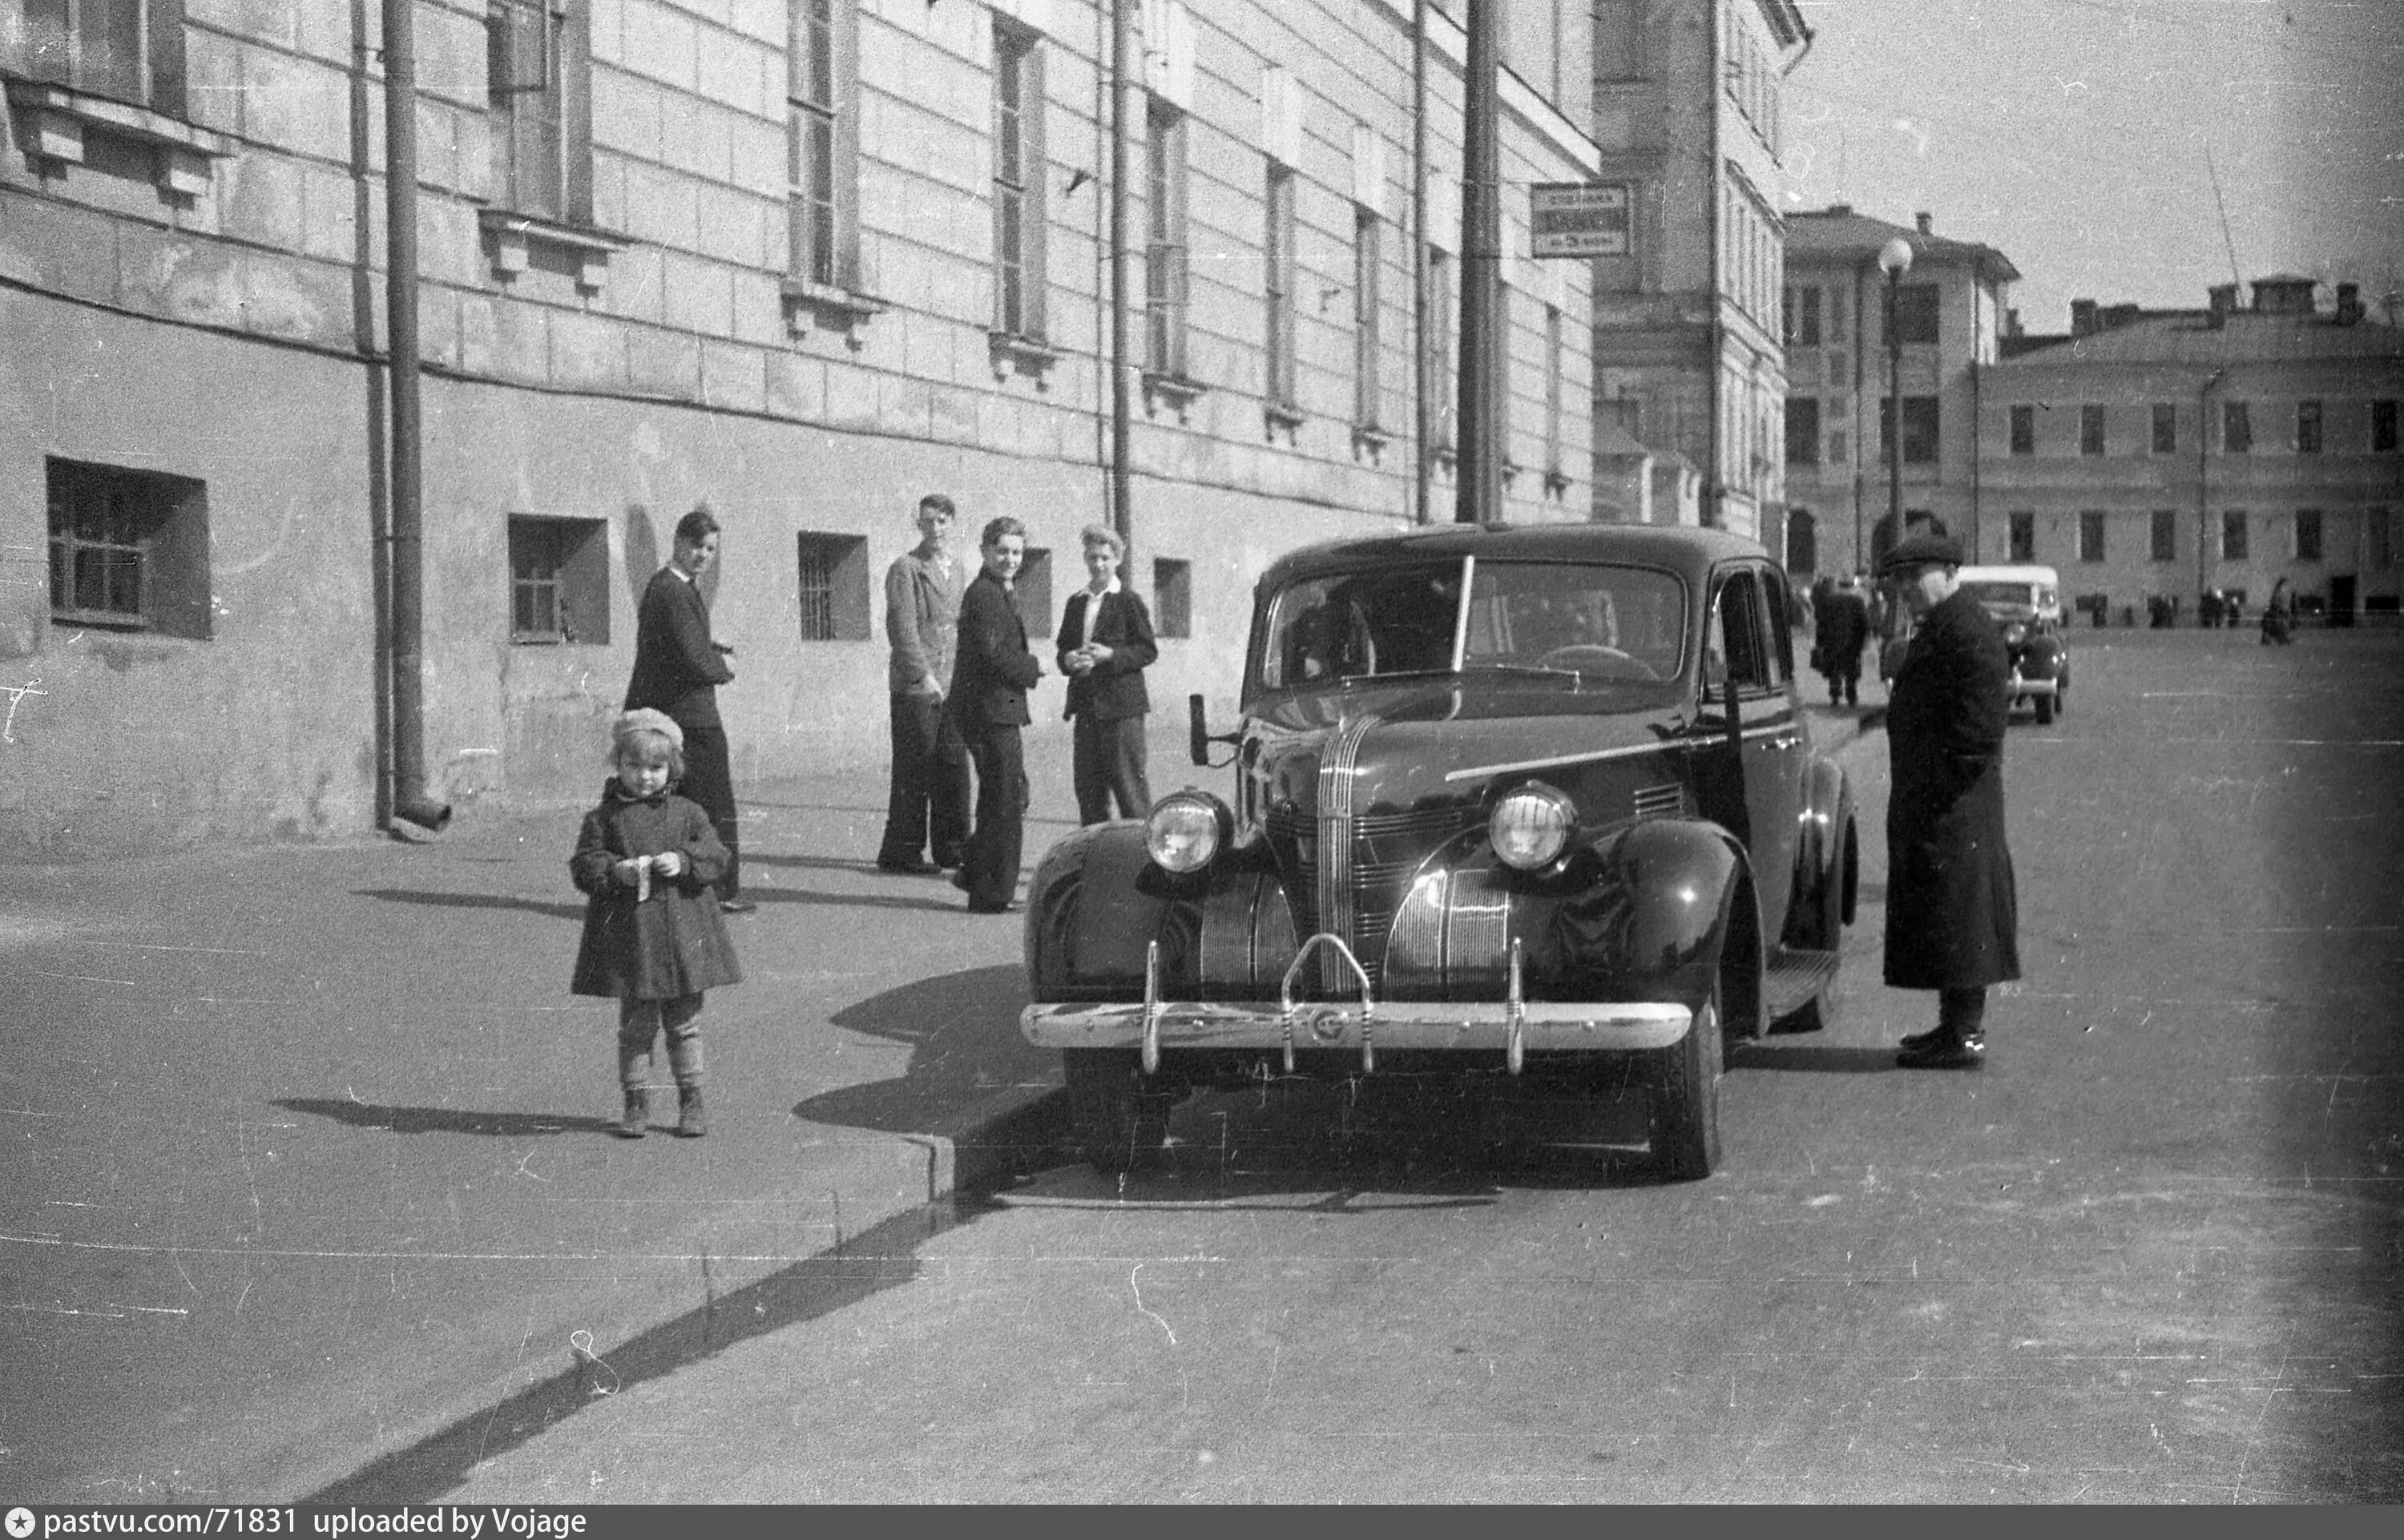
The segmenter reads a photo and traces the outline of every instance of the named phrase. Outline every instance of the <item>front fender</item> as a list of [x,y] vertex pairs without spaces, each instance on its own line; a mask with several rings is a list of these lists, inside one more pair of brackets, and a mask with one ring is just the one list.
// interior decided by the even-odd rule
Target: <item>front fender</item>
[[1163,987],[1183,999],[1249,999],[1274,986],[1297,950],[1290,905],[1265,850],[1258,846],[1228,851],[1202,871],[1181,878],[1163,873],[1149,858],[1141,824],[1119,823],[1086,827],[1053,845],[1039,863],[1028,889],[1024,954],[1032,1001],[1039,1003],[1139,998],[1144,989],[1148,947],[1160,945]]
[[1741,847],[1718,826],[1695,820],[1653,819],[1605,833],[1547,873],[1523,875],[1495,861],[1482,829],[1462,835],[1422,866],[1391,927],[1385,966],[1388,993],[1400,999],[1500,999],[1507,987],[1511,942],[1521,944],[1524,987],[1530,998],[1605,1001],[1701,998],[1717,973],[1736,903],[1748,877]]
[[1814,758],[1807,770],[1794,895],[1788,910],[1786,945],[1817,950],[1836,950],[1842,927],[1854,919],[1853,883],[1847,864],[1855,847],[1852,833],[1855,815],[1850,782],[1841,765],[1831,760]]

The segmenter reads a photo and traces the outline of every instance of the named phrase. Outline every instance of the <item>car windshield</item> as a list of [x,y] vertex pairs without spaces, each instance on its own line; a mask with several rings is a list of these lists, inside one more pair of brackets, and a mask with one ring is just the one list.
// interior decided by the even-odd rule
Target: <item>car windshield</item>
[[1971,581],[1962,584],[1979,602],[1991,609],[2004,609],[2033,612],[2038,606],[2036,586],[2025,581]]
[[[1447,561],[1307,579],[1285,587],[1270,599],[1258,684],[1266,689],[1293,689],[1347,679],[1445,671],[1453,667],[1457,636],[1463,669],[1507,668],[1632,681],[1667,679],[1680,673],[1685,617],[1684,587],[1673,575],[1657,569],[1588,564]],[[1463,572],[1471,572],[1463,615]]]

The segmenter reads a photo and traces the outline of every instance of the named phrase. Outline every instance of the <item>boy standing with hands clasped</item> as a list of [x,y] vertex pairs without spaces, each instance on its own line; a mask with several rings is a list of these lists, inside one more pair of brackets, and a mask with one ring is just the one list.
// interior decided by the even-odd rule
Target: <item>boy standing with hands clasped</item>
[[619,1135],[636,1140],[648,1132],[648,1082],[653,1041],[664,1032],[680,1104],[677,1134],[689,1139],[705,1135],[701,1016],[706,988],[741,982],[741,974],[714,890],[731,861],[707,812],[673,790],[683,774],[683,732],[666,713],[649,708],[627,711],[613,725],[612,778],[604,788],[601,804],[585,817],[569,867],[574,885],[590,899],[570,987],[574,994],[619,998],[618,1057],[624,1103]]
[[1150,811],[1145,730],[1149,703],[1143,672],[1159,655],[1153,625],[1142,599],[1122,584],[1118,575],[1125,553],[1121,538],[1108,526],[1091,524],[1081,532],[1083,559],[1090,578],[1087,586],[1069,598],[1057,634],[1057,661],[1068,681],[1065,715],[1072,723],[1072,780],[1082,825],[1108,822],[1113,799],[1120,819],[1143,819]]

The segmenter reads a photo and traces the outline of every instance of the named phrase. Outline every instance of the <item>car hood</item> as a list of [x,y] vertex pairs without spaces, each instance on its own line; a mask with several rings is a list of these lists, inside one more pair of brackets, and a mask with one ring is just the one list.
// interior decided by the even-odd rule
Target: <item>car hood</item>
[[1688,724],[1677,682],[1630,688],[1538,679],[1495,687],[1489,679],[1471,686],[1451,678],[1312,693],[1269,702],[1247,718],[1245,757],[1265,812],[1314,817],[1319,811],[1321,771],[1334,760],[1350,768],[1350,809],[1357,815],[1419,813],[1476,806],[1497,777],[1539,775],[1562,783],[1601,763],[1642,759],[1642,749],[1662,747]]

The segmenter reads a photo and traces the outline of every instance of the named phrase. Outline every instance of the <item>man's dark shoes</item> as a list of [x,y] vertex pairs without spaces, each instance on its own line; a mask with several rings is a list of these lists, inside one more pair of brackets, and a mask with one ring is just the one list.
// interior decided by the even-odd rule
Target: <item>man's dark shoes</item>
[[1908,1069],[1977,1070],[1983,1066],[1985,1046],[1983,1031],[1963,1035],[1946,1027],[1903,1038],[1896,1057],[1897,1066]]
[[877,870],[888,874],[918,876],[933,875],[943,870],[937,863],[914,857],[906,860],[892,860],[881,859],[876,862]]
[[998,904],[989,904],[971,900],[967,906],[967,911],[971,914],[993,915],[1021,912],[1023,904],[1016,902],[1007,902]]
[[733,915],[753,913],[757,908],[756,903],[750,901],[738,899],[722,899],[720,903],[721,913]]
[[964,867],[952,872],[949,878],[951,886],[959,890],[966,892],[970,890],[970,881]]

